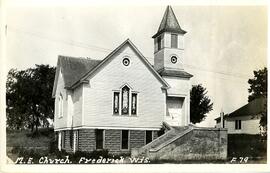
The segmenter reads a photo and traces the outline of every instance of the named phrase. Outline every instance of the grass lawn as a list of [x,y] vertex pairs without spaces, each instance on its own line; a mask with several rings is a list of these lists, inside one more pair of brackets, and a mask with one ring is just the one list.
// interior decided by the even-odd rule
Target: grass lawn
[[7,131],[6,139],[7,147],[49,147],[49,144],[53,136],[53,129],[40,129],[40,134],[37,136],[32,136],[32,135],[31,131],[27,130],[17,131]]
[[[30,156],[34,155],[34,157],[40,157],[40,155],[46,155],[52,158],[57,158],[60,156],[65,156],[66,154],[54,152],[52,154],[49,150],[51,142],[54,138],[53,129],[40,129],[39,134],[34,136],[31,132],[27,130],[19,131],[7,131],[7,155],[15,162],[20,154],[24,156],[25,155]],[[267,143],[266,139],[264,139],[257,135],[249,135],[239,134],[237,135],[228,135],[228,159],[225,161],[215,161],[217,160],[209,161],[203,161],[205,160],[197,161],[160,161],[162,160],[152,162],[153,164],[158,163],[163,163],[188,164],[195,163],[204,164],[211,163],[220,164],[224,163],[230,164],[233,157],[237,159],[236,163],[240,164],[239,159],[242,157],[248,157],[248,164],[256,163],[266,163],[266,159]],[[96,157],[101,153],[92,153],[91,155]],[[25,152],[24,150],[34,150],[29,152]],[[54,148],[57,149],[57,145],[50,148]],[[76,157],[80,157],[80,154],[77,154]],[[80,153],[84,155],[86,153]]]
[[231,160],[233,157],[238,159],[239,160],[241,156],[243,158],[248,157],[248,162],[246,163],[266,163],[267,149],[267,141],[265,137],[262,137],[258,135],[238,134],[229,134],[228,137],[228,160]]

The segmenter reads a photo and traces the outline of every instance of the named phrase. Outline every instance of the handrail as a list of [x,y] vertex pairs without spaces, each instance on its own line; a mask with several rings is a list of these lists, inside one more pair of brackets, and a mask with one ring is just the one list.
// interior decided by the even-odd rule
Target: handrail
[[179,134],[165,142],[157,147],[149,150],[151,151],[149,152],[155,152],[163,148],[169,144],[173,142],[179,138],[189,133],[194,130],[194,127],[191,126],[191,127]]

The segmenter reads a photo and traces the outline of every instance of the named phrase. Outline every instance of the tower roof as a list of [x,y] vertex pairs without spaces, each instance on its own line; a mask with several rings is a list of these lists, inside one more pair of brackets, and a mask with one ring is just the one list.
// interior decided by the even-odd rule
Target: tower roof
[[161,33],[166,32],[172,32],[181,34],[185,34],[187,32],[182,29],[181,28],[173,11],[171,7],[172,6],[167,6],[166,10],[162,19],[161,23],[157,32],[152,38],[154,38],[161,34]]

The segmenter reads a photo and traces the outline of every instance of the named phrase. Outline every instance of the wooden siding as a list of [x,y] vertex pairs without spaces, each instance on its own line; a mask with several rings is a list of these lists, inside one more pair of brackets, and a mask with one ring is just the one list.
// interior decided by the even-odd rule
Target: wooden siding
[[[56,93],[55,96],[55,104],[54,121],[54,127],[57,128],[67,127],[67,106],[68,108],[67,96],[66,89],[64,89],[64,82],[62,74],[60,69],[59,75],[57,83]],[[59,108],[58,110],[59,99],[58,101],[60,93],[62,94],[63,100],[63,115],[60,119],[59,116]]]
[[[225,124],[225,128],[229,129],[228,130],[228,134],[239,134],[243,133],[248,134],[259,134],[260,132],[259,121],[261,120],[258,118],[254,118],[253,120],[251,116],[243,116],[241,117],[237,117],[226,119]],[[241,129],[235,129],[235,120],[241,120]]]
[[[106,65],[99,69],[90,79],[90,85],[84,85],[84,125],[89,126],[127,127],[131,127],[160,128],[163,120],[165,109],[164,102],[165,104],[165,92],[161,90],[162,85],[160,82],[143,63],[143,62],[127,44],[117,54],[108,61]],[[125,116],[113,115],[112,107],[113,105],[113,90],[119,90],[125,83],[132,87],[131,91],[135,91],[138,92],[137,98],[138,102],[137,116]],[[130,62],[130,66],[123,66],[122,61],[125,56],[129,56]]]
[[83,85],[82,85],[78,87],[74,90],[73,99],[73,107],[74,105],[73,114],[73,126],[81,126],[82,124],[82,110],[83,102],[82,97],[83,89]]
[[[164,77],[165,81],[172,87],[167,90],[167,94],[170,96],[177,97],[182,97],[184,98],[183,107],[183,112],[181,116],[180,123],[174,122],[176,120],[174,120],[169,116],[166,116],[166,120],[170,125],[178,124],[182,126],[185,126],[189,124],[190,122],[190,94],[191,84],[189,79],[176,77]],[[168,115],[168,111],[167,110],[167,115]]]

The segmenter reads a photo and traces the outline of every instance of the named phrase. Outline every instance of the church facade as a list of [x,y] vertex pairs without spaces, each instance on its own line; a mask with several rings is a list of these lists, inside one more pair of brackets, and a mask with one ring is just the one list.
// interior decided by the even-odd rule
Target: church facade
[[152,38],[154,39],[154,65],[150,64],[147,59],[128,38],[101,61],[87,58],[80,58],[64,56],[58,56],[58,59],[53,91],[53,96],[55,99],[55,106],[54,129],[57,133],[58,137],[58,149],[70,152],[83,151],[90,151],[102,149],[107,149],[113,153],[130,153],[132,148],[140,148],[157,139],[166,132],[164,125],[168,125],[174,127],[184,127],[189,125],[190,121],[190,90],[191,88],[190,79],[192,75],[185,71],[183,63],[184,59],[184,36],[186,32],[181,28],[171,7],[168,6],[165,12],[157,32]]

